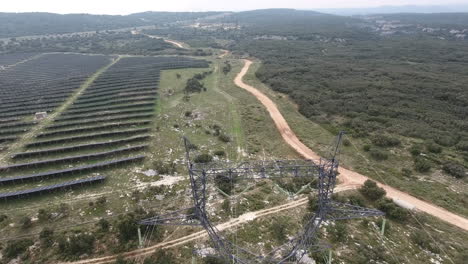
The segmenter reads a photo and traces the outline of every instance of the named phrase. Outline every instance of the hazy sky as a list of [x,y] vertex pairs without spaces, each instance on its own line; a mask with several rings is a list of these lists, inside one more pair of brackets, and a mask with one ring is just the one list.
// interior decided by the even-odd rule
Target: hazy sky
[[372,7],[386,5],[442,5],[459,3],[468,4],[468,0],[360,0],[233,0],[145,0],[128,0],[124,1],[118,0],[36,0],[2,0],[0,6],[0,12],[30,12],[34,11],[39,12],[71,13],[112,14],[126,14],[145,11],[221,11],[228,10],[233,11],[248,10],[264,8],[285,8],[308,9],[331,8],[360,7]]

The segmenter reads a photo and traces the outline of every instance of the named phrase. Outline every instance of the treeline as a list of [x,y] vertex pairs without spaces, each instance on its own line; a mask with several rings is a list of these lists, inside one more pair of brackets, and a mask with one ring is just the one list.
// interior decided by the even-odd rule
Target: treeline
[[12,53],[15,52],[79,52],[90,53],[113,54],[155,55],[166,49],[173,49],[174,47],[170,44],[165,42],[161,39],[156,39],[148,37],[144,35],[134,35],[129,32],[116,32],[106,31],[108,32],[93,33],[89,34],[68,36],[56,37],[46,37],[34,39],[14,39],[6,43],[0,42],[0,51]]

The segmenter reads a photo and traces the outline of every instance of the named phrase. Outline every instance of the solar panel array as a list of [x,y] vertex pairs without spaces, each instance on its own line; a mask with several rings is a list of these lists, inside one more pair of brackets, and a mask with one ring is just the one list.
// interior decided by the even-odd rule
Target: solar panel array
[[[149,145],[143,143],[148,140],[152,131],[152,121],[154,117],[160,74],[161,70],[194,67],[208,67],[207,61],[176,57],[123,57],[94,80],[92,84],[66,109],[45,128],[40,131],[33,140],[26,145],[24,151],[12,154],[12,163],[7,166],[0,167],[0,187],[29,182],[28,186],[32,185],[34,181],[55,181],[59,178],[94,173],[100,170],[120,165],[141,161],[146,157],[140,152]],[[7,138],[10,132],[26,130],[35,123],[14,117],[9,120],[5,118],[0,119],[0,140],[16,140]],[[58,81],[49,81],[55,78],[60,79],[59,73],[55,73],[50,76],[46,74],[38,83],[40,88],[43,80],[51,86],[51,91],[57,91],[53,98],[59,100],[62,93],[61,88],[54,88]],[[19,94],[17,105],[30,102],[27,95]],[[77,82],[78,76],[65,74],[71,84]],[[40,106],[55,108],[54,103],[60,104],[52,100]],[[22,87],[23,81],[18,81],[18,86]],[[55,64],[49,63],[53,71]],[[83,71],[73,71],[78,74]],[[52,94],[48,90],[46,94]],[[0,117],[2,112],[0,105]]]
[[100,68],[109,63],[110,61],[108,56],[93,56],[73,54],[43,54],[39,56],[33,56],[37,54],[25,53],[27,54],[6,54],[0,55],[0,64],[7,64],[11,65],[20,61],[25,61],[13,67],[5,68],[0,69],[0,148],[6,149],[9,144],[18,139],[20,135],[26,133],[36,122],[24,119],[32,116],[38,112],[50,112],[65,101],[86,79]]

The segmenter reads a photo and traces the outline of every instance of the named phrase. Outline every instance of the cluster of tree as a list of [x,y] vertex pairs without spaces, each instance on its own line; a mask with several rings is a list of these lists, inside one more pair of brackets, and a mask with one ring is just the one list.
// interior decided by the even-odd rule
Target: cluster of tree
[[229,73],[231,71],[232,67],[230,63],[228,62],[230,61],[225,61],[224,65],[222,69],[222,70],[225,75]]
[[212,71],[208,71],[210,72],[205,72],[197,74],[195,74],[193,78],[188,79],[186,85],[184,89],[185,94],[188,95],[192,93],[199,93],[203,91],[206,91],[206,87],[204,85],[201,81],[206,78],[206,77],[212,73]]

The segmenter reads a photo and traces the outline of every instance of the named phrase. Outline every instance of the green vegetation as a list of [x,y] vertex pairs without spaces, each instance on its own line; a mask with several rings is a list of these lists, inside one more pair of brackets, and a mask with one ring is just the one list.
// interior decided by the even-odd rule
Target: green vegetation
[[364,184],[359,190],[361,194],[370,199],[375,201],[380,199],[385,196],[386,193],[385,190],[377,186],[377,185],[374,181],[368,180],[364,182]]

